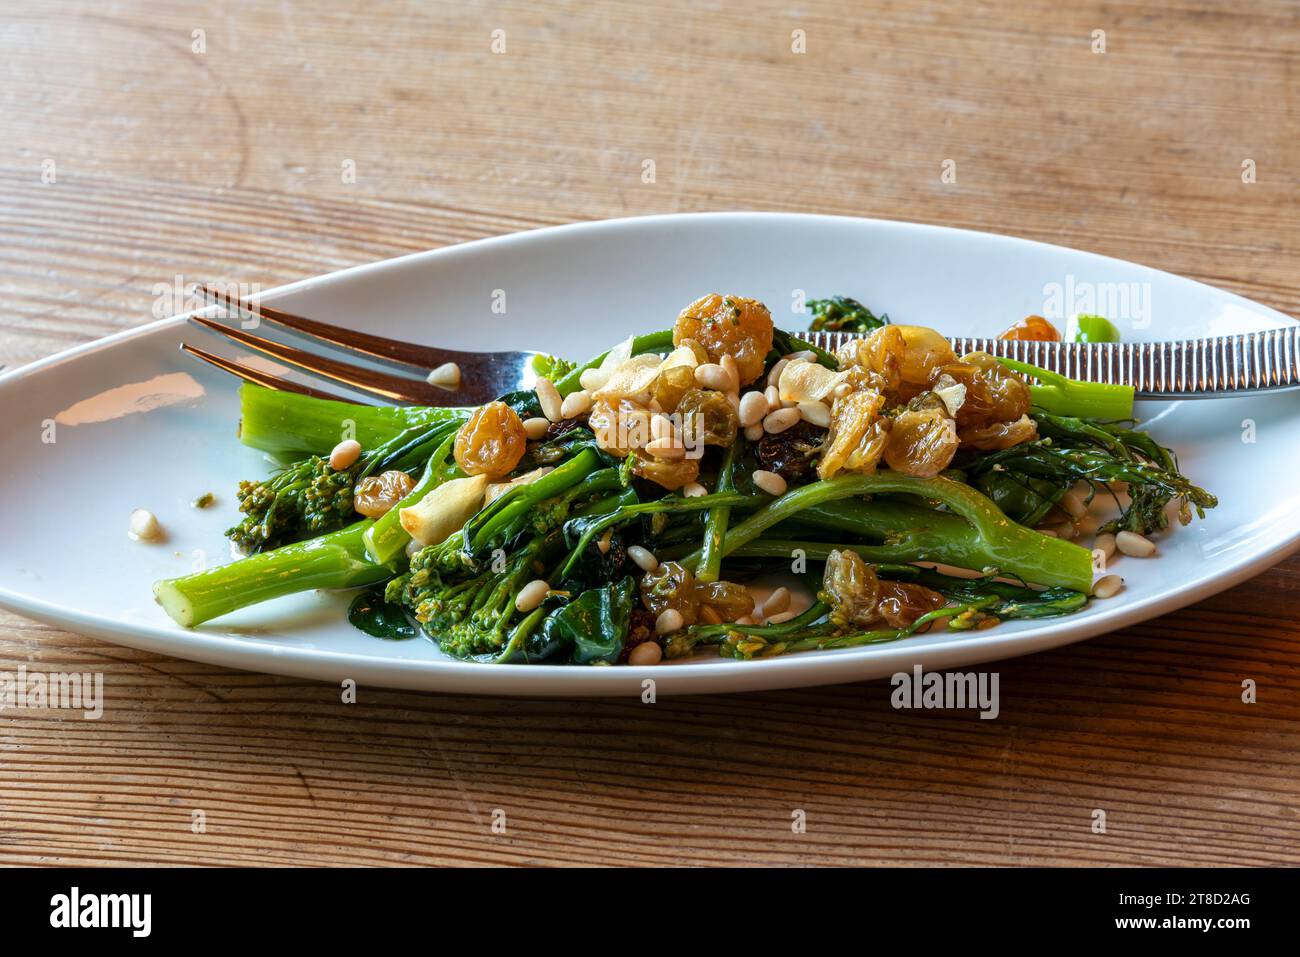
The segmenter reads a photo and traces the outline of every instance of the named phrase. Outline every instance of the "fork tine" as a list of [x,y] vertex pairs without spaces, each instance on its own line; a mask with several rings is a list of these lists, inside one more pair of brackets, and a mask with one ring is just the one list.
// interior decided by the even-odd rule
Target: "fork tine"
[[424,374],[448,361],[456,361],[464,356],[463,352],[423,346],[372,334],[354,331],[301,316],[231,295],[224,291],[203,284],[200,288],[201,293],[212,302],[234,308],[284,327],[294,332],[346,350],[363,353],[373,358],[412,367]]
[[186,343],[181,343],[181,350],[200,360],[232,374],[251,383],[278,391],[290,392],[315,398],[359,404],[353,399],[323,391],[260,371],[190,345]]
[[340,383],[361,392],[388,400],[405,401],[431,406],[446,405],[456,395],[422,381],[364,368],[293,348],[194,314],[190,320],[212,331],[241,343],[255,350],[295,366],[321,378]]

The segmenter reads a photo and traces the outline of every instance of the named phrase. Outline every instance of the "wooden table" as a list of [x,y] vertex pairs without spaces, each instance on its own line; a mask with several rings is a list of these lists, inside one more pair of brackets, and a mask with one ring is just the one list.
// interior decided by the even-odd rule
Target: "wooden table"
[[[677,6],[628,2],[454,5],[238,3],[24,3],[0,3],[0,364],[13,366],[150,319],[155,286],[177,276],[276,284],[394,255],[542,225],[631,214],[720,209],[798,210],[915,220],[1010,233],[1128,258],[1203,280],[1300,315],[1299,31],[1294,4],[894,2]],[[348,708],[333,686],[238,672],[137,652],[0,614],[0,668],[103,669],[110,708],[99,723],[55,712],[0,715],[0,861],[12,863],[337,864],[1300,864],[1300,560],[1291,559],[1247,584],[1182,612],[1075,647],[1001,664],[1002,716],[989,722],[970,712],[894,712],[884,682],[781,693],[639,701],[500,700],[367,690]],[[1257,682],[1258,703],[1241,701],[1245,678]],[[945,159],[956,161],[957,183],[940,182]],[[1094,809],[1106,811],[1106,834],[1093,833]]]

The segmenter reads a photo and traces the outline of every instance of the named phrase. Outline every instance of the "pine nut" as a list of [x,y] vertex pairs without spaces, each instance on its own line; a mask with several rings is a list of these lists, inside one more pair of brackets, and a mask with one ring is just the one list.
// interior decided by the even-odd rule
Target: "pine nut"
[[1070,522],[1066,521],[1057,526],[1057,531],[1058,537],[1067,540],[1073,540],[1078,534],[1077,528]]
[[738,414],[740,425],[746,428],[759,423],[770,409],[766,398],[762,392],[752,391],[742,396],[739,403]]
[[705,604],[700,607],[700,618],[706,624],[714,625],[722,623],[722,619],[719,613],[712,606]]
[[670,439],[676,436],[676,432],[673,423],[665,414],[654,414],[650,420],[650,431],[652,439]]
[[796,424],[800,421],[800,415],[798,409],[777,409],[766,416],[763,421],[763,428],[767,433],[776,434],[783,432]]
[[764,622],[769,625],[780,624],[791,620],[797,617],[798,613],[792,610],[787,610],[767,617]]
[[832,400],[847,397],[853,390],[852,384],[846,382],[841,382],[833,388],[831,394]]
[[732,381],[723,366],[715,363],[706,363],[695,368],[695,381],[700,387],[724,392],[731,391],[733,387]]
[[1057,538],[1058,534],[1055,529],[1047,528],[1039,528],[1035,530],[1040,534],[1044,535],[1048,537]]
[[778,386],[782,374],[784,370],[789,363],[788,359],[782,358],[774,364],[766,382],[770,386]]
[[608,528],[597,542],[598,549],[602,555],[607,555],[610,551],[612,540],[613,528]]
[[550,425],[550,420],[544,417],[532,417],[523,421],[523,425],[527,438],[534,441],[540,440],[546,435]]
[[658,664],[662,659],[663,654],[662,649],[657,642],[646,640],[637,645],[628,654],[628,664],[634,666],[648,666]]
[[447,362],[437,367],[428,374],[426,381],[431,385],[451,391],[458,389],[461,383],[461,370],[455,362]]
[[816,353],[810,350],[803,350],[786,355],[784,358],[791,361],[803,360],[810,361],[815,361],[817,357]]
[[752,474],[752,480],[755,486],[767,493],[776,496],[784,495],[788,486],[786,480],[777,473],[765,470],[755,470]]
[[580,386],[589,392],[594,392],[604,387],[612,376],[612,370],[597,368],[591,368],[583,371],[579,377]]
[[548,379],[543,377],[538,379],[535,390],[542,411],[548,420],[553,422],[561,420],[563,400],[552,382]]
[[738,391],[740,387],[739,371],[735,358],[729,354],[725,354],[721,358],[719,363],[724,372],[728,377],[730,381],[730,387],[728,391]]
[[337,444],[330,453],[329,464],[334,470],[339,471],[349,468],[356,462],[361,452],[361,444],[354,439],[347,439]]
[[1116,536],[1116,546],[1122,554],[1133,557],[1149,557],[1155,553],[1156,547],[1154,543],[1140,534],[1125,530],[1120,532]]
[[1093,546],[1094,550],[1100,550],[1107,560],[1114,556],[1116,549],[1116,536],[1111,533],[1101,533],[1096,536]]
[[149,510],[141,508],[133,510],[130,514],[128,525],[128,537],[134,540],[147,542],[156,541],[163,537],[161,527],[155,515]]
[[657,634],[667,634],[678,631],[684,626],[684,619],[681,613],[675,609],[670,608],[662,612],[656,619],[655,630]]
[[697,482],[691,482],[682,487],[682,494],[686,497],[701,497],[708,494],[707,489],[701,484]]
[[774,614],[778,614],[789,609],[791,598],[791,593],[787,587],[782,586],[774,591],[763,605],[762,615],[769,618]]
[[802,419],[815,426],[823,428],[829,427],[830,421],[830,409],[823,403],[819,401],[802,401],[796,405]]
[[1071,518],[1078,520],[1087,515],[1088,507],[1077,492],[1070,490],[1065,492],[1058,503]]
[[761,421],[744,429],[744,435],[747,440],[752,443],[759,442],[763,437],[765,433]]
[[739,410],[739,394],[735,391],[731,391],[726,394],[726,397],[733,410],[738,414]]
[[561,415],[563,419],[570,419],[589,412],[592,407],[593,401],[590,393],[585,390],[579,390],[563,398],[561,406]]
[[515,604],[516,608],[519,612],[526,613],[535,609],[544,601],[550,591],[550,586],[548,582],[538,579],[530,582],[522,588],[516,597]]
[[1120,591],[1123,585],[1123,579],[1117,574],[1108,574],[1097,580],[1093,586],[1092,593],[1093,597],[1104,599],[1112,597]]
[[645,446],[645,451],[649,454],[658,458],[667,459],[681,459],[685,457],[685,448],[675,436],[670,436],[664,438],[654,439]]
[[768,411],[772,411],[782,407],[778,386],[774,385],[769,385],[764,391],[764,396],[768,407]]
[[752,626],[757,622],[752,615],[745,615],[738,618],[732,624],[744,626]]
[[637,545],[627,547],[626,555],[640,568],[644,571],[649,572],[655,571],[659,567],[659,563],[656,557],[653,553],[641,546]]

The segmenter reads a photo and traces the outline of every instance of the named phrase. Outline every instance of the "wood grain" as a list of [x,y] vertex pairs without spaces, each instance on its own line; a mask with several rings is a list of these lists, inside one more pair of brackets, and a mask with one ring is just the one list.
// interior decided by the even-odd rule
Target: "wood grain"
[[[1300,314],[1298,15],[1293,3],[988,3],[640,4],[291,4],[21,3],[0,1],[0,111],[0,366],[19,364],[152,318],[154,286],[178,275],[274,284],[393,255],[556,222],[680,210],[781,209],[901,218],[1023,235],[1156,265]],[[53,712],[0,713],[0,863],[171,864],[1300,864],[1300,561],[1295,559],[1189,610],[1064,650],[1001,664],[1002,716],[892,710],[884,682],[782,693],[640,701],[502,700],[363,690],[352,706],[331,686],[237,672],[136,652],[0,613],[0,669],[104,670],[108,705],[100,722]],[[1258,703],[1241,702],[1242,680],[1257,682]],[[943,160],[956,160],[957,183],[939,181]],[[793,30],[806,32],[807,54],[791,53]],[[1094,809],[1107,812],[1107,834],[1092,833]],[[492,30],[505,30],[506,53],[491,52]],[[1106,31],[1106,53],[1092,53],[1093,30]],[[1258,181],[1242,182],[1242,161],[1254,160]],[[806,834],[791,831],[795,811],[806,812]]]

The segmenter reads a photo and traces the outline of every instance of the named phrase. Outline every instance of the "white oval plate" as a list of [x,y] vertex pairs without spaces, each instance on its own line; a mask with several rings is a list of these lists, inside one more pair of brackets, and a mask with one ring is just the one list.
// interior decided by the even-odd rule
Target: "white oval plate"
[[[178,354],[180,340],[206,339],[177,316],[89,344],[1,376],[0,496],[6,517],[0,556],[0,604],[34,618],[137,648],[243,669],[372,685],[469,693],[557,695],[640,694],[642,679],[654,676],[659,694],[742,691],[878,678],[919,664],[928,670],[968,665],[1053,648],[1165,613],[1242,581],[1292,552],[1300,539],[1300,497],[1281,492],[1300,471],[1300,424],[1296,395],[1140,405],[1139,413],[1159,441],[1176,449],[1185,472],[1221,499],[1208,518],[1160,537],[1158,560],[1123,559],[1124,593],[1064,619],[1005,623],[988,632],[931,634],[892,644],[742,662],[710,659],[657,668],[481,665],[449,660],[430,641],[386,642],[356,632],[345,621],[346,595],[312,594],[281,599],[189,632],[174,625],[152,601],[151,583],[229,556],[222,532],[237,514],[231,493],[239,479],[265,473],[264,458],[236,441],[236,381]],[[653,217],[579,224],[496,238],[359,267],[274,290],[264,300],[319,319],[400,338],[465,349],[539,349],[581,360],[632,333],[669,327],[682,306],[707,291],[734,292],[766,301],[780,327],[805,329],[808,317],[792,311],[800,296],[851,295],[900,322],[934,326],[949,334],[989,335],[1029,313],[1042,313],[1053,283],[1066,295],[1065,310],[1110,312],[1129,340],[1154,340],[1239,332],[1288,324],[1288,317],[1237,296],[1142,266],[1024,240],[922,225],[820,216],[727,213]],[[128,513],[141,505],[155,511],[171,536],[165,545],[134,544],[124,534]],[[211,489],[219,505],[200,512],[187,503]],[[505,292],[505,315],[492,311],[497,289]],[[1128,289],[1128,305],[1103,298]]]

